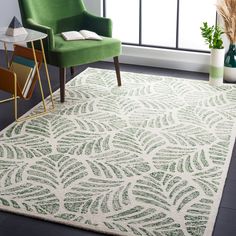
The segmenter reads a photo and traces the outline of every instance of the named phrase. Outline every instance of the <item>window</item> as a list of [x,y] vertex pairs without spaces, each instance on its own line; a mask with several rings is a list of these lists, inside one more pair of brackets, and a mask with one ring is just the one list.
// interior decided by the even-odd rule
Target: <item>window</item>
[[179,48],[186,48],[200,50],[207,50],[209,46],[205,45],[205,44],[201,35],[200,27],[205,20],[211,25],[215,25],[216,16],[215,1],[216,0],[180,0],[179,11]]
[[142,43],[146,45],[151,45],[171,47],[176,47],[176,26],[177,10],[176,12],[177,6],[177,0],[164,0],[166,1],[160,0],[143,0],[142,3]]
[[122,42],[133,43],[138,44],[139,42],[139,0],[109,0],[107,1],[106,2],[106,13],[108,17],[112,18],[113,24],[113,36],[119,38]]
[[202,51],[209,51],[207,46],[201,36],[200,27],[205,20],[211,25],[215,24],[216,20],[216,11],[215,6],[216,0],[145,0],[104,0],[104,15],[112,19],[113,21],[113,36],[121,39],[121,41],[125,44],[175,49],[177,50]]

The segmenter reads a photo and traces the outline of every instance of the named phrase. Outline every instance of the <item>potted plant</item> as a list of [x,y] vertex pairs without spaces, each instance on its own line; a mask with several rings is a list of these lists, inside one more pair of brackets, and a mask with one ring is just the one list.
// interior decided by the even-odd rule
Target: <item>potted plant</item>
[[227,81],[232,82],[236,82],[236,1],[234,0],[218,0],[217,4],[216,5],[218,14],[220,15],[223,20],[224,24],[224,30],[229,40],[230,44],[229,48],[225,56],[224,67],[225,65],[224,72],[224,79]]
[[211,49],[210,66],[210,70],[209,83],[214,86],[219,86],[223,84],[224,66],[224,48],[223,44],[222,35],[224,33],[219,26],[209,26],[207,22],[204,22],[202,27],[200,27],[202,36],[205,40],[205,43],[208,44],[210,51]]

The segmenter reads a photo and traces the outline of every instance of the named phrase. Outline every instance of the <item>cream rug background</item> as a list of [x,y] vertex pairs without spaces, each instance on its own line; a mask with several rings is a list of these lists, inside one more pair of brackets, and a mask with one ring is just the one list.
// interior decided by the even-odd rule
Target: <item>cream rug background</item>
[[[88,69],[66,85],[66,101],[63,105],[57,102],[55,111],[40,118],[9,126],[0,133],[0,209],[65,224],[115,235],[179,236],[186,235],[211,235],[219,205],[235,139],[236,107],[236,86],[228,85],[218,88],[210,87],[207,82],[122,72],[123,87],[117,87],[114,71],[95,69]],[[58,102],[59,93],[55,93]],[[34,110],[40,109],[39,105]]]

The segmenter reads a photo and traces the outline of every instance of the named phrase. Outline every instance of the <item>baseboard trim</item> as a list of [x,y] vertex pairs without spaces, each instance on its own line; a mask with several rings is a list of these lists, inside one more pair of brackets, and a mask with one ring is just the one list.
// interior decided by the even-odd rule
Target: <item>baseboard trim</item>
[[[122,47],[122,54],[119,58],[120,62],[121,63],[146,66],[157,67],[161,68],[174,69],[188,71],[208,73],[209,69],[210,54],[193,52],[181,51],[162,49],[157,49],[144,47],[132,46],[128,46],[126,45]],[[108,61],[113,61],[111,59],[107,60]]]

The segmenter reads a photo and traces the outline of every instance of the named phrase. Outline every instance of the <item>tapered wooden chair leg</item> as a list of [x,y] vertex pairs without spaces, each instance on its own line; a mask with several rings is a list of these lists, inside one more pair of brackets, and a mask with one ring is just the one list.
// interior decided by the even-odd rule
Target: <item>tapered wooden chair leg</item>
[[118,86],[121,86],[121,80],[120,69],[118,56],[113,58],[114,60],[114,62],[116,73]]
[[62,104],[65,100],[65,90],[66,74],[66,68],[60,68],[60,99]]
[[75,67],[70,67],[71,76],[74,76],[75,72]]

